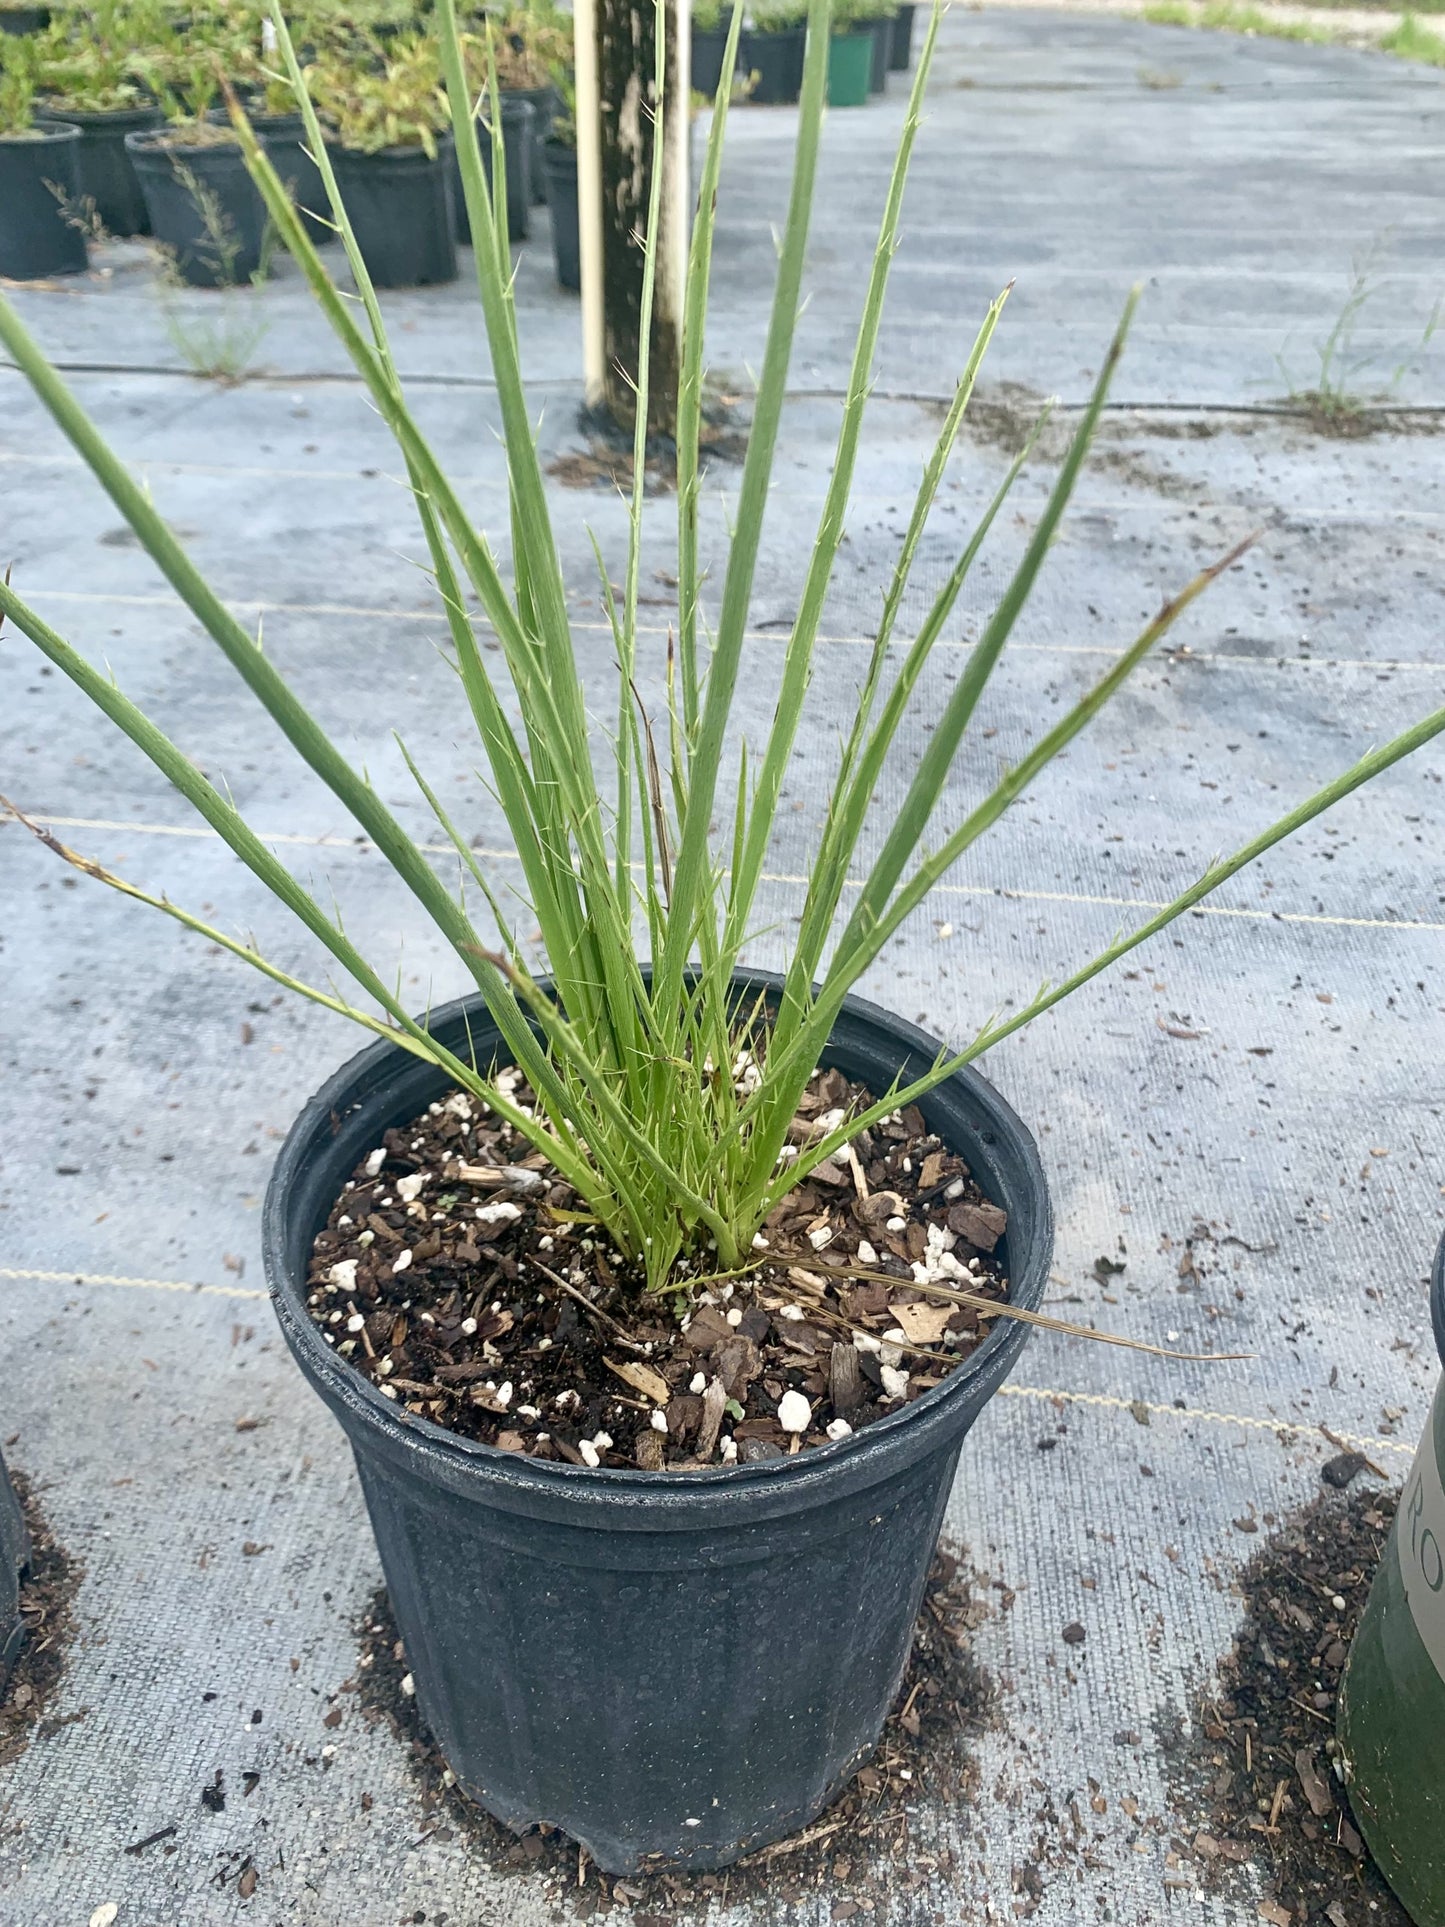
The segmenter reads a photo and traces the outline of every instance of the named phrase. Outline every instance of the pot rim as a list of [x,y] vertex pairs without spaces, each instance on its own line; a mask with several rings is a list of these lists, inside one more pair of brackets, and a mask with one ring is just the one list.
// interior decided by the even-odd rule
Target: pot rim
[[[873,1485],[930,1450],[951,1443],[960,1418],[989,1398],[1015,1361],[1029,1333],[1024,1321],[1000,1319],[984,1342],[935,1388],[841,1441],[782,1459],[688,1471],[647,1472],[639,1468],[594,1468],[528,1458],[457,1434],[386,1399],[372,1383],[327,1345],[305,1306],[306,1278],[292,1276],[286,1253],[289,1194],[310,1163],[311,1146],[332,1133],[333,1116],[362,1102],[386,1066],[404,1056],[397,1045],[383,1038],[363,1048],[331,1075],[298,1114],[282,1146],[268,1183],[263,1212],[263,1254],[273,1308],[297,1363],[335,1412],[363,1425],[375,1443],[451,1486],[471,1489],[479,1473],[485,1476],[492,1502],[517,1511],[572,1510],[580,1500],[594,1504],[597,1524],[660,1531],[680,1522],[679,1509],[702,1495],[721,1492],[738,1505],[750,1498],[763,1513],[802,1509],[822,1484]],[[1012,1272],[1009,1302],[1033,1310],[1043,1298],[1051,1260],[1053,1215],[1042,1166],[1032,1134],[993,1086],[970,1066],[953,1076],[968,1088],[988,1127],[1009,1142],[1035,1201],[1036,1225],[1024,1266]],[[840,1018],[881,1029],[900,1057],[936,1058],[939,1041],[865,999],[849,996]],[[469,1010],[488,1015],[478,992],[433,1010],[426,1021],[435,1030]],[[781,988],[782,980],[771,972],[738,972],[749,988]]]
[[78,140],[83,132],[79,125],[63,119],[37,115],[30,130],[19,134],[0,134],[0,145],[17,149],[31,149],[42,144]]
[[125,133],[124,146],[133,154],[153,154],[192,156],[204,156],[218,154],[234,154],[244,162],[244,157],[239,141],[233,138],[215,141],[189,142],[165,139],[174,130],[165,122],[158,126],[140,127]]
[[37,117],[57,122],[76,125],[83,130],[92,127],[118,126],[129,121],[153,121],[160,116],[161,110],[155,102],[136,103],[131,106],[111,109],[84,109],[65,105],[62,97],[45,96],[52,104],[39,108]]
[[341,160],[345,164],[381,164],[395,169],[431,167],[444,160],[448,151],[454,144],[450,129],[436,130],[436,152],[431,156],[419,142],[370,150],[348,147],[336,136],[326,138],[325,146],[333,161]]

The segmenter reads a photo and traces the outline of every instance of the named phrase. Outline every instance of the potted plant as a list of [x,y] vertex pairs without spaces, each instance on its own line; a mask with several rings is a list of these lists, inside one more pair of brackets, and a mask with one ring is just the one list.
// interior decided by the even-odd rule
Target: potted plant
[[[692,88],[708,98],[709,105],[721,82],[724,56],[733,8],[722,0],[698,0],[691,13],[690,70]],[[747,69],[746,48],[738,56],[738,66],[744,73]]]
[[262,276],[267,250],[267,221],[262,201],[249,175],[233,128],[217,124],[211,115],[217,92],[216,70],[208,50],[181,42],[158,52],[149,65],[164,117],[164,125],[127,132],[124,142],[144,195],[151,234],[167,253],[176,278],[190,286],[211,289],[234,288]]
[[[534,131],[534,116],[541,109],[533,103],[544,99],[551,113],[556,97],[550,87],[540,94],[496,89],[500,79],[495,40],[487,35],[469,34],[462,37],[472,95],[477,106],[472,129],[489,189],[495,160],[492,133],[493,101],[499,101],[498,115],[506,190],[505,198],[509,242],[527,239],[529,208],[546,193],[534,193],[533,174],[542,145]],[[453,197],[458,241],[469,239],[458,164],[454,150],[452,164]]]
[[[842,0],[834,12],[834,36],[868,35],[870,43],[866,92],[875,94],[885,92],[891,54],[894,23],[894,8],[890,0]],[[851,49],[845,60],[850,98],[846,103],[836,102],[832,104],[860,104],[851,97],[854,90],[852,82],[858,59],[857,53]]]
[[160,0],[99,0],[91,8],[59,11],[41,40],[41,67],[46,97],[45,114],[81,127],[78,164],[81,197],[92,207],[97,227],[109,236],[123,237],[150,232],[144,197],[124,141],[129,132],[158,127],[163,118],[142,72],[148,58],[175,39]]
[[[532,205],[546,200],[545,168],[541,151],[555,115],[563,110],[563,83],[569,84],[573,61],[573,29],[571,15],[543,0],[488,16],[498,82],[503,94],[503,136],[507,134],[507,101],[524,102],[532,107],[531,132],[532,151],[528,165]],[[513,166],[509,148],[508,169]]]
[[[561,1825],[608,1871],[650,1864],[720,1865],[808,1820],[867,1756],[897,1687],[957,1457],[971,1421],[1013,1363],[1048,1280],[1050,1202],[1028,1130],[972,1066],[985,1049],[1059,1003],[1341,797],[1445,730],[1445,709],[1384,744],[1058,984],[951,1048],[855,998],[856,982],[935,883],[1075,739],[1240,547],[1187,584],[960,822],[933,823],[978,703],[1060,527],[1121,355],[1132,300],[1012,572],[944,704],[912,710],[925,668],[1033,445],[1016,457],[911,642],[894,641],[913,570],[1003,297],[986,314],[910,511],[852,728],[842,746],[780,977],[744,968],[830,581],[842,546],[903,193],[939,18],[930,23],[880,228],[828,490],[780,664],[777,706],[729,807],[730,732],[800,301],[828,72],[828,0],[813,0],[791,201],[715,627],[701,622],[698,532],[706,295],[727,101],[715,113],[694,227],[680,365],[675,649],[644,662],[640,627],[648,370],[639,371],[628,562],[615,600],[616,734],[591,727],[491,202],[471,143],[460,148],[504,442],[515,591],[408,407],[341,196],[332,203],[366,306],[341,299],[263,150],[237,117],[253,178],[406,463],[466,706],[479,732],[552,973],[533,975],[485,861],[411,753],[407,760],[488,916],[474,915],[209,584],[2,298],[0,341],[194,616],[440,932],[472,994],[422,1018],[200,769],[6,583],[0,611],[119,725],[329,953],[355,990],[309,984],[243,941],[33,830],[56,854],[369,1031],[378,1041],[326,1083],[291,1130],[268,1187],[263,1239],[277,1314],[293,1354],[351,1439],[420,1706],[463,1788],[508,1823]],[[441,58],[454,126],[472,113],[453,0],[437,0]],[[919,753],[895,817],[879,824],[873,799],[901,747]],[[481,647],[468,596],[474,593],[497,649]],[[640,692],[661,689],[656,727]]]
[[[1418,1927],[1445,1927],[1445,1594],[1445,1382],[1438,1382],[1429,1417],[1351,1648],[1339,1692],[1337,1768],[1348,1787],[1351,1810],[1378,1866]],[[1430,1301],[1436,1349],[1445,1363],[1445,1243],[1442,1239],[1435,1256]]]
[[[239,35],[231,22],[224,43],[224,68],[235,90],[245,100],[248,116],[255,131],[263,138],[283,180],[287,183],[312,241],[323,245],[334,237],[334,230],[325,215],[326,195],[317,162],[306,146],[303,123],[288,78],[275,71],[273,56],[248,20]],[[220,121],[225,110],[217,108],[213,114]]]
[[746,61],[751,74],[750,100],[759,105],[791,104],[798,100],[802,81],[805,36],[808,10],[799,0],[763,0],[749,9],[750,24],[746,36]]
[[865,105],[869,97],[875,42],[871,21],[861,17],[857,9],[862,0],[840,0],[834,11],[828,57],[828,103],[830,107],[841,108]]
[[26,1630],[20,1610],[20,1587],[23,1574],[30,1561],[30,1541],[19,1499],[12,1484],[2,1455],[0,1455],[0,1695],[4,1691],[14,1664],[24,1643]]
[[360,253],[372,282],[379,287],[433,285],[454,280],[457,272],[451,185],[452,147],[435,43],[418,34],[374,45],[368,58],[329,49],[307,70],[306,81],[320,115],[331,132],[330,157]]
[[30,36],[8,35],[0,39],[0,276],[22,281],[84,271],[88,264],[80,211],[76,157],[80,136],[75,126],[38,123],[36,117],[36,90],[39,67],[35,40]]
[[913,0],[904,0],[894,11],[889,58],[890,71],[907,71],[910,67],[914,17],[916,9]]

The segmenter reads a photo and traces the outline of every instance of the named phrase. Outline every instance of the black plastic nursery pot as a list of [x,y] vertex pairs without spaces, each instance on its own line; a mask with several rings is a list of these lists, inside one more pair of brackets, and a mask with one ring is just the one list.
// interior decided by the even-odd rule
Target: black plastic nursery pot
[[[507,133],[507,102],[525,103],[532,108],[531,141],[529,172],[531,205],[539,205],[547,201],[542,150],[551,133],[554,120],[565,110],[562,99],[556,88],[549,85],[532,89],[502,90],[504,140]],[[509,173],[513,163],[510,147],[507,154]]]
[[[661,1865],[717,1867],[809,1823],[873,1749],[899,1685],[963,1438],[1025,1344],[1026,1326],[1000,1318],[984,1344],[935,1389],[835,1445],[787,1459],[693,1472],[594,1470],[518,1456],[444,1430],[387,1399],[329,1346],[307,1311],[307,1258],[345,1180],[389,1128],[407,1122],[446,1091],[445,1075],[385,1041],[358,1054],[312,1097],[285,1140],[267,1192],[262,1240],[275,1311],[299,1367],[341,1423],[353,1450],[421,1711],[465,1793],[513,1829],[544,1821],[565,1829],[609,1873]],[[925,1117],[1006,1213],[1011,1303],[1036,1308],[1045,1288],[1052,1246],[1052,1214],[1033,1138],[1003,1099],[972,1069],[957,1074],[919,1104]],[[936,1041],[862,1000],[850,999],[822,1057],[877,1091],[936,1062]],[[479,998],[433,1013],[430,1027],[452,1047],[492,1062],[498,1034]],[[739,972],[739,996],[776,995],[777,979]]]
[[886,92],[888,74],[891,60],[893,28],[894,24],[892,16],[876,18],[870,24],[872,43],[869,90],[872,95]]
[[129,132],[124,141],[140,182],[153,235],[170,252],[179,278],[193,287],[210,288],[247,285],[258,272],[264,257],[267,216],[260,194],[248,174],[240,146],[231,140],[193,145],[175,142],[164,128]]
[[[708,30],[692,29],[690,44],[690,72],[692,89],[711,99],[715,98],[721,80],[731,15],[730,10],[722,15],[718,27]],[[743,35],[737,57],[736,72],[745,76],[749,69],[747,35]]]
[[0,6],[0,33],[22,36],[42,32],[50,24],[51,14],[49,7],[10,7]]
[[299,114],[250,113],[252,129],[265,145],[268,156],[282,181],[288,186],[307,233],[314,244],[323,245],[336,238],[334,227],[330,223],[330,207],[320,169],[308,150],[304,118]]
[[580,291],[580,254],[577,161],[576,148],[559,141],[548,141],[544,148],[545,187],[550,213],[555,265],[558,283],[568,290]]
[[20,281],[86,271],[88,264],[85,237],[74,221],[79,212],[77,154],[81,135],[75,126],[55,123],[37,126],[26,134],[0,138],[0,276]]
[[[1445,1388],[1445,1379],[1437,1385],[1429,1418],[1352,1646],[1340,1689],[1338,1725],[1352,1810],[1375,1861],[1418,1927],[1445,1927]],[[1430,1295],[1436,1348],[1445,1363],[1445,1242],[1436,1254]]]
[[800,26],[773,31],[750,31],[747,37],[746,64],[740,63],[740,70],[752,73],[756,77],[749,99],[754,105],[795,104],[801,92],[806,29]]
[[893,16],[889,63],[890,71],[906,71],[911,67],[913,25],[916,6],[909,0],[907,4],[900,4]]
[[[501,112],[506,184],[506,201],[509,241],[516,242],[527,238],[529,210],[534,201],[532,178],[534,155],[533,126],[535,111],[529,99],[513,94],[503,94]],[[458,162],[453,145],[452,192],[456,240],[469,243],[470,232]],[[476,140],[485,178],[490,189],[492,178],[492,140],[490,127],[476,123]]]
[[25,1640],[25,1626],[19,1610],[20,1580],[30,1560],[30,1543],[21,1508],[2,1456],[0,1456],[0,1692],[4,1689]]
[[77,158],[78,188],[82,203],[90,201],[105,233],[118,238],[149,234],[150,227],[145,198],[125,139],[128,134],[161,126],[161,111],[151,104],[110,111],[94,112],[58,107],[46,118],[60,124],[73,124],[81,130]]
[[455,161],[450,134],[438,135],[436,155],[428,155],[421,146],[396,147],[369,154],[337,146],[329,150],[340,193],[367,271],[377,287],[434,286],[457,278],[452,178]]

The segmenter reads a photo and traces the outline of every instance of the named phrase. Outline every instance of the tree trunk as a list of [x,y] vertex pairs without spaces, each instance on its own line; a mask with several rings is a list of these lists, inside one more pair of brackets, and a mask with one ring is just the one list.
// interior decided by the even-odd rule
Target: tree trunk
[[687,157],[690,122],[686,0],[666,0],[665,114],[661,157],[654,154],[657,13],[649,0],[595,0],[595,25],[600,102],[602,289],[604,351],[603,400],[615,423],[630,430],[634,425],[644,261],[641,239],[647,232],[653,165],[665,167],[657,236],[648,415],[649,433],[675,433],[687,226]]

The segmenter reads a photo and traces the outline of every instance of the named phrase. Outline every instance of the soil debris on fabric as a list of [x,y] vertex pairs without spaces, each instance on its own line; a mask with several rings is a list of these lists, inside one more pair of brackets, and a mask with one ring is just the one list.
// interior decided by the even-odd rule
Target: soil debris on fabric
[[1237,1579],[1245,1613],[1230,1655],[1198,1701],[1193,1735],[1169,1748],[1172,1802],[1181,1833],[1174,1848],[1205,1888],[1250,1897],[1261,1875],[1267,1894],[1259,1915],[1284,1927],[1411,1927],[1411,1922],[1368,1854],[1334,1769],[1336,1697],[1345,1659],[1383,1550],[1400,1493],[1360,1487],[1324,1493],[1284,1521],[1254,1554]]
[[[1007,1299],[1006,1219],[912,1106],[877,1123],[788,1192],[767,1222],[755,1268],[733,1281],[699,1279],[683,1293],[649,1294],[596,1223],[576,1216],[579,1201],[545,1158],[476,1099],[455,1091],[405,1127],[389,1131],[357,1166],[312,1247],[307,1304],[328,1343],[401,1408],[465,1436],[530,1457],[591,1467],[692,1471],[759,1462],[836,1444],[940,1384],[987,1336],[992,1316],[927,1288]],[[816,1074],[793,1122],[794,1145],[815,1139],[872,1099],[835,1069]],[[498,1073],[515,1103],[532,1102],[518,1072]],[[866,1279],[833,1275],[848,1266],[875,1274]]]
[[75,1632],[73,1602],[84,1568],[56,1542],[28,1478],[12,1469],[9,1477],[21,1504],[32,1552],[19,1589],[19,1611],[26,1628],[26,1638],[0,1700],[0,1768],[15,1761],[37,1735],[42,1738],[84,1716],[84,1709],[55,1722],[47,1711],[63,1679],[68,1651]]
[[[682,1907],[706,1913],[714,1900],[756,1905],[769,1924],[785,1918],[778,1910],[823,1894],[835,1903],[833,1918],[869,1921],[886,1903],[948,1875],[948,1848],[928,1829],[929,1872],[918,1867],[915,1836],[925,1811],[956,1813],[978,1796],[978,1770],[971,1751],[976,1737],[996,1722],[997,1688],[972,1655],[973,1634],[995,1608],[984,1602],[989,1583],[942,1549],[935,1555],[902,1684],[876,1750],[835,1802],[807,1828],[716,1873],[658,1872],[613,1876],[602,1873],[559,1828],[537,1828],[517,1836],[461,1793],[421,1718],[385,1590],[380,1588],[358,1622],[357,1693],[364,1718],[387,1724],[403,1745],[425,1809],[420,1838],[446,1844],[459,1836],[492,1872],[534,1880],[572,1919],[621,1910],[639,1922],[683,1926]],[[1004,1589],[1002,1610],[1013,1602]]]

